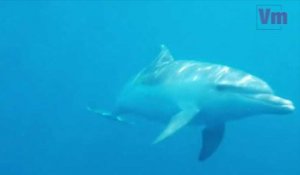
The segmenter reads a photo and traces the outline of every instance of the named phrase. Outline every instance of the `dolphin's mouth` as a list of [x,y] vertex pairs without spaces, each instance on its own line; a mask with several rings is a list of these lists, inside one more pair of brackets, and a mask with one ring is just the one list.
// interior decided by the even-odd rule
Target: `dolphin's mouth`
[[251,98],[251,99],[261,103],[275,110],[279,113],[289,113],[294,111],[295,110],[295,106],[294,105],[290,100],[282,98],[282,97],[277,96],[273,94],[266,93],[263,93],[259,94],[255,94],[247,95],[247,97]]

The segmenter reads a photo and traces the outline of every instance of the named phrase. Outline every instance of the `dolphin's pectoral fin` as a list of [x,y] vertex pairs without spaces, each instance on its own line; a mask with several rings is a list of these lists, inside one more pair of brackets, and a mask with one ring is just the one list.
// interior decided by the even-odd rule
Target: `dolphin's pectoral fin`
[[161,134],[157,137],[153,143],[154,144],[155,144],[163,140],[173,134],[178,130],[189,123],[199,111],[199,110],[196,106],[192,105],[184,105],[181,111],[174,116],[173,116],[168,125]]
[[202,140],[203,140],[202,144],[202,148],[199,156],[199,160],[202,161],[206,160],[208,158],[216,151],[220,144],[224,135],[225,128],[225,124],[224,123],[222,124],[211,127],[209,127],[205,128],[202,132]]

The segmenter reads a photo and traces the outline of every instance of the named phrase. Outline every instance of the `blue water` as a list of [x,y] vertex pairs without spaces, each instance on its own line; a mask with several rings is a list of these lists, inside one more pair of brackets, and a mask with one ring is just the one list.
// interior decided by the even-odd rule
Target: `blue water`
[[168,174],[177,175],[187,174],[192,175],[252,175],[256,174],[273,175],[300,175],[300,121],[299,110],[290,115],[278,116],[268,115],[246,119],[238,122],[228,123],[225,137],[221,146],[211,158],[204,162],[198,162],[197,158],[201,145],[201,130],[197,128],[185,128],[169,139],[157,145],[150,145],[163,127],[159,124],[145,122],[135,127],[124,125],[103,119],[86,110],[86,105],[111,109],[117,96],[125,82],[158,55],[160,43],[168,46],[175,58],[196,60],[229,65],[247,71],[264,79],[271,85],[278,95],[291,99],[299,109],[300,103],[299,93],[300,85],[300,3],[296,1],[283,2],[279,3],[288,14],[288,24],[282,26],[282,30],[256,30],[256,6],[267,2],[213,2],[203,1],[186,3],[182,2],[64,2],[60,1],[46,2],[18,2],[0,1],[0,8],[0,175],[7,175],[94,175],[164,175]]

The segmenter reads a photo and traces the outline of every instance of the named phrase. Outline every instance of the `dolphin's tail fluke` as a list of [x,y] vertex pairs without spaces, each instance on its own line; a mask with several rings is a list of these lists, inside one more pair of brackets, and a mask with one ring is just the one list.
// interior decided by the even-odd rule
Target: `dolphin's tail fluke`
[[106,112],[98,109],[92,108],[89,106],[87,106],[87,110],[89,111],[97,114],[104,117],[111,117],[114,115],[110,112]]
[[92,108],[88,106],[87,106],[86,110],[87,108],[87,110],[96,114],[101,117],[111,120],[116,121],[121,123],[130,124],[135,124],[126,120],[120,116],[116,115],[111,112],[108,112],[103,110]]

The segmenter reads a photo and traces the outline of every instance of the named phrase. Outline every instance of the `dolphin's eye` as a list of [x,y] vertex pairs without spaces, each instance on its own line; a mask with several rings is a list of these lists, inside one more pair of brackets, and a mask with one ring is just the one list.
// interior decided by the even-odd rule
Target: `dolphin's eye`
[[225,91],[227,88],[227,86],[221,85],[216,85],[215,89],[218,91]]
[[229,84],[218,84],[217,86],[216,84],[216,88],[218,91],[222,91],[235,92],[241,92],[246,91],[241,87]]

